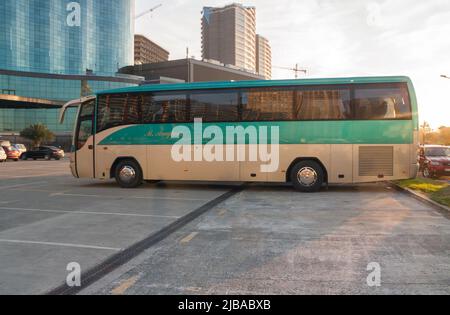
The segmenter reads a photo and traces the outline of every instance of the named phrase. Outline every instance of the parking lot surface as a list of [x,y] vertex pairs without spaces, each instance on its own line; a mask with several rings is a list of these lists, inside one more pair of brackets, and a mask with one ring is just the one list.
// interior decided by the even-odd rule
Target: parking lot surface
[[[263,185],[248,185],[242,191],[218,205],[84,290],[80,294],[384,294],[417,294],[450,293],[450,227],[449,214],[440,212],[381,183],[355,186],[336,186],[316,194],[300,194],[285,186]],[[43,293],[63,283],[67,275],[66,267],[69,262],[78,262],[85,271],[181,217],[230,190],[232,186],[201,184],[162,183],[158,185],[147,185],[135,190],[122,190],[113,183],[73,179],[69,174],[67,161],[31,161],[0,165],[0,293]],[[381,286],[368,286],[369,263],[377,263],[381,268]]]
[[0,165],[0,294],[36,294],[43,293],[65,282],[67,274],[66,268],[69,263],[78,262],[83,270],[88,269],[116,253],[137,242],[227,191],[223,188],[214,186],[189,185],[181,186],[176,184],[148,185],[136,190],[124,190],[117,187],[114,182],[99,182],[74,179],[70,174],[67,161],[31,161],[27,162],[10,162]]
[[[440,213],[417,201],[382,184],[373,184],[354,187],[334,187],[317,194],[299,194],[286,187],[250,187],[196,221],[87,290],[82,293],[115,294],[417,294],[450,293],[450,222],[447,214]],[[368,265],[374,262],[381,266],[381,287],[367,286]]]

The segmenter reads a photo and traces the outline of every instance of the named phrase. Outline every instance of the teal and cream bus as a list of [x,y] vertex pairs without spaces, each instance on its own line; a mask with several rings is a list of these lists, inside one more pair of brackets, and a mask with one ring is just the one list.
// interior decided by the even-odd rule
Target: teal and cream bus
[[70,102],[61,110],[61,121],[68,106],[79,106],[75,129],[71,165],[72,174],[77,178],[114,179],[124,188],[135,188],[145,181],[173,180],[177,181],[263,182],[290,183],[298,190],[308,192],[317,191],[325,184],[348,184],[414,178],[417,172],[418,126],[418,112],[415,92],[410,78],[400,76],[266,81],[220,82],[156,85],[148,85],[101,92],[94,96]]

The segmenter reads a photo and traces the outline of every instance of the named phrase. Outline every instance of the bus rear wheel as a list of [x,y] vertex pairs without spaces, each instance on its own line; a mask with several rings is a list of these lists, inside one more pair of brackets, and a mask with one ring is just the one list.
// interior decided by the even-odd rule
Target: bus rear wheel
[[301,192],[318,192],[321,188],[324,182],[324,171],[320,164],[314,161],[299,161],[292,169],[290,175],[291,180],[293,185],[295,189]]
[[138,163],[133,160],[130,159],[119,162],[115,170],[115,178],[117,183],[123,188],[135,188],[141,185],[143,181],[143,176],[142,171]]

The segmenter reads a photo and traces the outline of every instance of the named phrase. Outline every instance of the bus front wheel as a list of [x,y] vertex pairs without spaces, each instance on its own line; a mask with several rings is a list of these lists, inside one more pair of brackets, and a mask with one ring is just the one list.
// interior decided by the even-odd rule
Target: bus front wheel
[[292,168],[290,176],[292,182],[295,189],[302,192],[318,192],[321,188],[324,182],[324,171],[320,164],[314,161],[300,161]]
[[142,171],[139,165],[136,161],[129,159],[131,160],[124,160],[119,162],[115,170],[115,178],[118,184],[123,188],[135,188],[141,185],[143,181],[143,176]]

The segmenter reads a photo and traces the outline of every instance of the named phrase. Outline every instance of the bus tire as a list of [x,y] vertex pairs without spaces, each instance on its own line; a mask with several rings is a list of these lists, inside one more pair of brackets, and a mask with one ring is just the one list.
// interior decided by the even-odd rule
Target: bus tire
[[324,171],[320,164],[314,161],[308,160],[310,161],[300,161],[292,168],[290,176],[293,185],[295,189],[301,192],[317,192],[321,189],[324,182]]
[[131,159],[120,161],[117,165],[115,169],[115,178],[117,183],[123,188],[129,189],[138,187],[142,184],[143,180],[143,174],[140,165],[136,161]]

